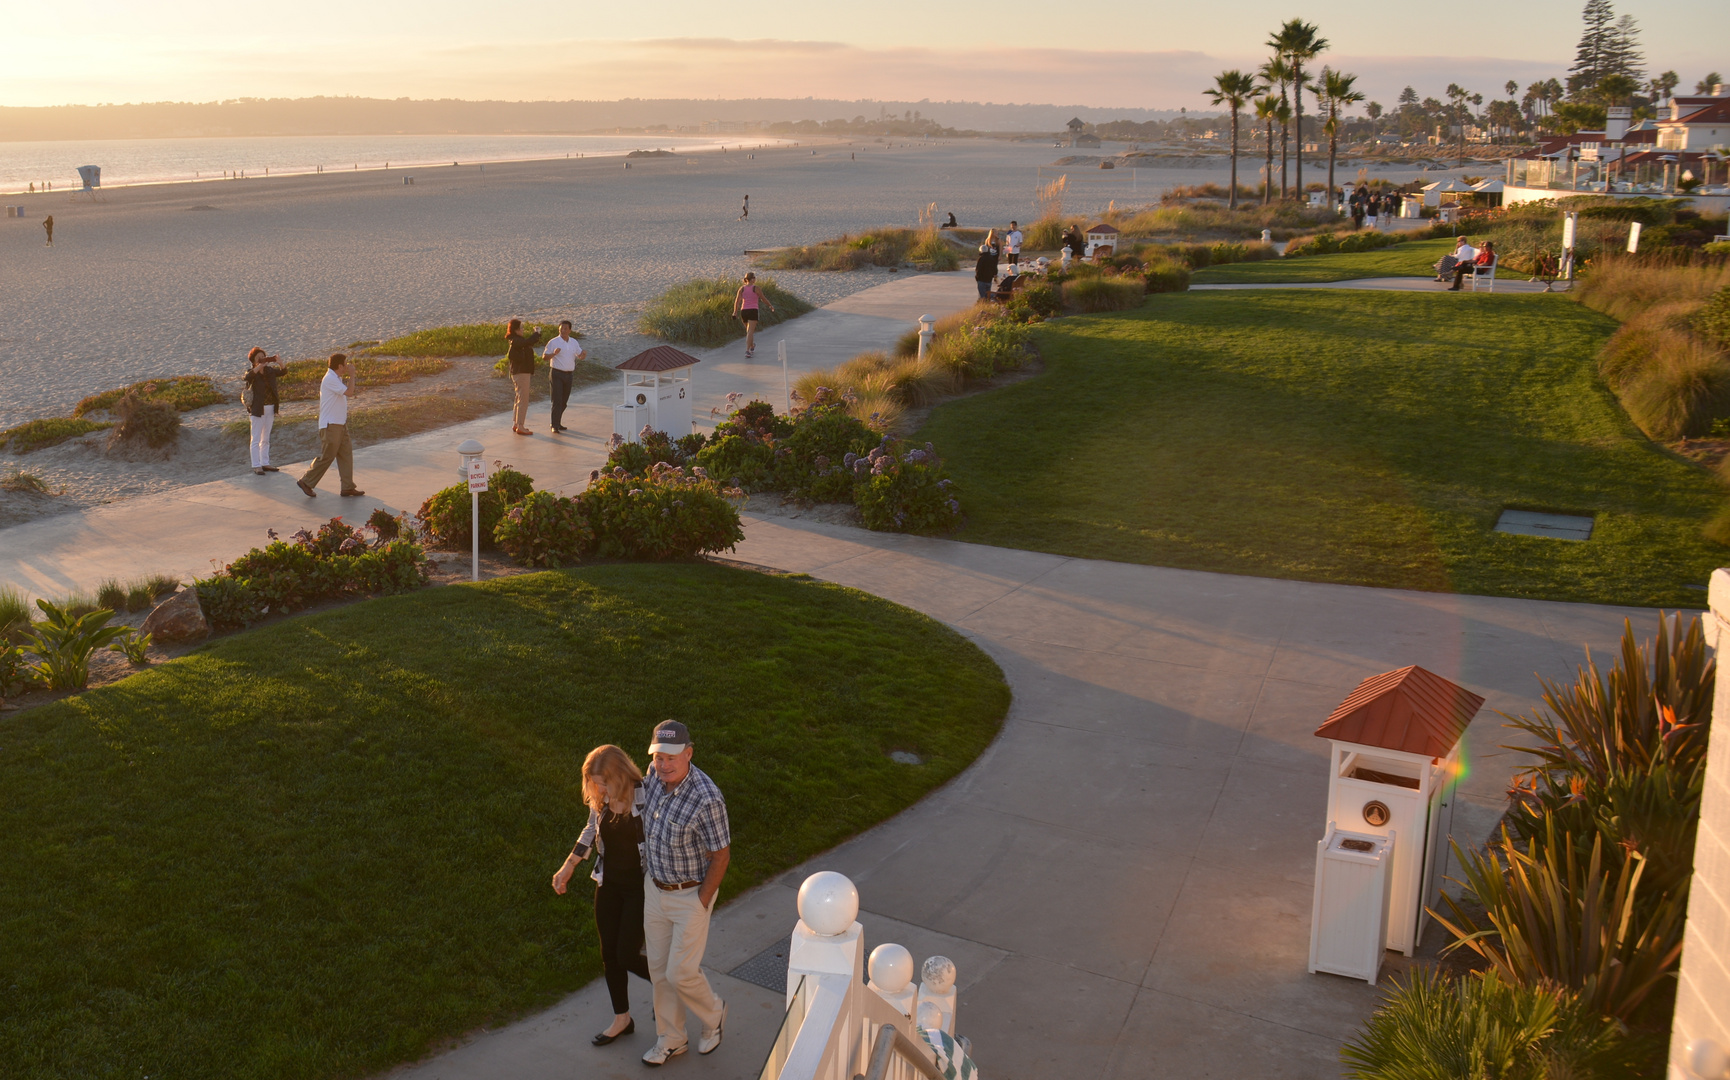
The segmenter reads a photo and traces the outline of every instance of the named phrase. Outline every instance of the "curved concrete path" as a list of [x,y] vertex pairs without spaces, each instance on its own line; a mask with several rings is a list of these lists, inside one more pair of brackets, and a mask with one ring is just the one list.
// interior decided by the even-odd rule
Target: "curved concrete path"
[[[1325,826],[1326,744],[1310,733],[1363,677],[1414,662],[1457,680],[1489,699],[1468,737],[1471,771],[1455,813],[1456,836],[1481,842],[1501,815],[1511,762],[1494,710],[1525,711],[1537,705],[1536,673],[1564,679],[1587,646],[1601,654],[1613,646],[1625,617],[1650,631],[1652,611],[1312,584],[1111,563],[857,530],[785,518],[750,519],[738,559],[853,586],[930,614],[979,642],[1003,667],[1015,696],[1003,733],[968,772],[908,811],[736,900],[717,912],[707,960],[711,978],[732,1007],[729,1040],[711,1056],[674,1061],[679,1076],[755,1078],[780,1017],[780,996],[724,974],[783,941],[794,921],[797,884],[817,869],[841,870],[860,886],[867,947],[896,940],[920,958],[941,951],[959,965],[958,1030],[972,1038],[985,1076],[1029,1080],[1085,1078],[1339,1077],[1338,1049],[1376,1005],[1379,992],[1365,983],[1306,972],[1315,843]],[[639,1076],[644,1037],[597,1051],[586,1042],[611,1016],[598,982],[553,1009],[394,1076],[444,1080]],[[636,1016],[650,1016],[646,984],[633,981]],[[1390,954],[1387,973],[1400,973],[1406,960]]]

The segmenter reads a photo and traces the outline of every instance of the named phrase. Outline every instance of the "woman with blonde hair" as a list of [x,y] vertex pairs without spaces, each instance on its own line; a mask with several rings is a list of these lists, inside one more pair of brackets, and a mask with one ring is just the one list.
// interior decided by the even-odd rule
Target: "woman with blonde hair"
[[578,864],[594,852],[594,914],[601,945],[604,975],[615,1014],[612,1025],[591,1040],[598,1047],[635,1032],[628,998],[628,973],[651,979],[644,951],[644,873],[641,859],[643,791],[641,770],[625,751],[611,743],[591,750],[582,767],[582,791],[589,810],[587,825],[551,884],[556,893],[563,895]]

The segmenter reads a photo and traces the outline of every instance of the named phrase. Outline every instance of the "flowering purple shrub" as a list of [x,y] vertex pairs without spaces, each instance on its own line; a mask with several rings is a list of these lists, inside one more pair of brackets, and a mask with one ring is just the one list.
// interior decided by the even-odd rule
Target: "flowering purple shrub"
[[938,533],[952,531],[961,521],[961,506],[933,446],[913,447],[886,438],[866,455],[845,461],[855,474],[854,497],[866,526],[874,530],[919,533]]
[[520,564],[528,566],[558,567],[578,561],[593,546],[594,533],[577,501],[545,491],[532,493],[506,511],[496,527],[494,537],[498,545]]
[[[466,484],[456,484],[435,493],[422,504],[417,515],[432,538],[439,546],[462,549],[471,546],[472,503]],[[496,468],[489,479],[488,489],[481,494],[479,509],[482,547],[490,547],[498,524],[507,509],[527,496],[533,489],[533,480],[521,471],[495,461]]]
[[773,475],[773,487],[796,497],[822,502],[851,502],[854,477],[844,458],[866,453],[880,439],[876,432],[848,413],[848,402],[831,390],[823,388],[811,403],[799,412],[790,433],[777,447]]
[[732,549],[743,537],[738,511],[730,500],[744,496],[738,488],[725,488],[707,477],[705,468],[655,464],[646,475],[632,476],[621,468],[595,474],[585,492],[575,498],[577,512],[592,530],[594,554],[609,558],[661,560]]

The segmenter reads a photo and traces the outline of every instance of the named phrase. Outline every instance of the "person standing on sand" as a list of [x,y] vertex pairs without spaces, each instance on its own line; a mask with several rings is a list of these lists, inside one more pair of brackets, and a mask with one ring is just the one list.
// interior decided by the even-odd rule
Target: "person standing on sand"
[[330,357],[320,390],[319,426],[321,451],[319,456],[297,484],[308,498],[316,496],[315,487],[333,462],[338,466],[342,497],[358,497],[366,493],[354,486],[352,446],[347,424],[349,397],[353,390],[352,371],[345,354],[337,353]]
[[754,337],[759,323],[760,305],[766,305],[773,314],[777,311],[767,297],[755,284],[756,278],[754,272],[748,272],[736,293],[733,314],[743,322],[746,334],[746,359],[752,358],[754,353]]
[[573,386],[576,362],[586,357],[586,350],[572,334],[572,323],[568,320],[560,320],[559,333],[545,345],[542,355],[549,363],[551,386],[551,428],[554,433],[561,433],[566,430],[561,421]]
[[741,214],[739,220],[745,220],[748,218],[749,210],[749,195],[745,194],[744,200]]
[[508,365],[514,388],[513,432],[520,435],[532,435],[526,427],[532,380],[535,364],[533,348],[540,340],[540,331],[524,336],[521,318],[511,318],[507,324],[506,339],[508,346]]
[[995,230],[990,230],[979,248],[980,253],[975,274],[979,300],[983,301],[989,297],[996,279],[998,264],[998,249],[995,242]]
[[54,219],[52,215],[48,215],[42,223],[46,233],[46,246],[52,246],[53,242],[53,237]]
[[266,354],[264,349],[255,346],[248,354],[249,368],[244,375],[246,405],[250,420],[250,448],[253,471],[258,475],[281,471],[270,463],[270,435],[279,406],[278,379],[285,371],[278,358]]

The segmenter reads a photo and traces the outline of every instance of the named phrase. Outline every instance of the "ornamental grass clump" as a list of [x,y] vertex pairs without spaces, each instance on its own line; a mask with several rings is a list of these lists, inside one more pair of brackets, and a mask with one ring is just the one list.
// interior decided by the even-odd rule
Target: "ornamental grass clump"
[[1065,306],[1084,313],[1127,310],[1139,306],[1144,300],[1148,290],[1142,280],[1131,278],[1099,277],[1067,281],[1062,286]]
[[405,538],[368,540],[363,531],[334,518],[314,532],[299,530],[285,541],[270,529],[271,544],[262,549],[254,548],[211,577],[193,582],[206,618],[215,626],[227,628],[247,625],[271,613],[293,611],[316,602],[348,596],[407,592],[427,584],[427,561],[422,547]]
[[[701,347],[715,347],[744,337],[744,326],[733,314],[734,299],[742,281],[729,277],[688,281],[673,287],[647,305],[638,320],[641,333],[664,340]],[[762,277],[755,284],[774,307],[760,307],[760,328],[776,325],[813,310],[813,306],[781,288],[773,278]]]

